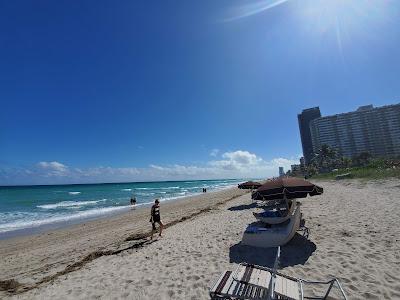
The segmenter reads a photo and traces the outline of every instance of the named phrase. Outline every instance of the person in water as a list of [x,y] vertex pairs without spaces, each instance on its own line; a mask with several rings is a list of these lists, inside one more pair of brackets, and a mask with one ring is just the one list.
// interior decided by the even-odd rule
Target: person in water
[[159,199],[156,199],[154,204],[151,209],[151,218],[150,220],[152,224],[152,228],[151,239],[153,238],[153,235],[156,230],[156,226],[155,223],[158,223],[160,227],[160,231],[159,235],[161,238],[162,234],[163,226],[164,226],[161,220],[160,213],[160,207],[159,203],[160,203]]
[[136,204],[136,197],[132,196],[130,200],[130,204],[131,204],[133,208],[133,210]]

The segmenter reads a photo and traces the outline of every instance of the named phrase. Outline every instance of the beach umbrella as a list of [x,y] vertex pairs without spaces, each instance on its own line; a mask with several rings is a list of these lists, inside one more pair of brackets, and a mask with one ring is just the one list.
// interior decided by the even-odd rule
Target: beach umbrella
[[257,182],[249,181],[247,181],[247,182],[239,184],[238,187],[240,189],[255,189],[259,188],[262,184]]
[[279,178],[269,181],[261,186],[254,192],[252,194],[252,200],[273,200],[284,199],[286,195],[286,199],[303,198],[307,197],[307,195],[312,196],[319,195],[323,193],[323,188],[313,184],[310,182],[300,178],[289,177],[287,178]]

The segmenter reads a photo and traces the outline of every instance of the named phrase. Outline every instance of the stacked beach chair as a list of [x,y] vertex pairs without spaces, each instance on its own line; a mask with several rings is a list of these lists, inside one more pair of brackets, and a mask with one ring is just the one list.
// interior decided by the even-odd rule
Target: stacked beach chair
[[300,226],[301,220],[300,204],[295,201],[284,199],[274,206],[270,206],[261,213],[254,213],[255,218],[260,222],[248,226],[243,235],[242,244],[252,246],[265,248],[281,246],[285,244],[291,240]]
[[[336,294],[334,299],[341,299],[348,300],[337,278],[333,278],[327,281],[310,281],[286,275],[277,271],[280,255],[280,247],[278,247],[277,254],[275,260],[274,267],[270,268],[243,263],[239,264],[235,271],[225,271],[212,286],[210,290],[210,295],[211,299],[228,299],[281,300],[328,299],[332,293]],[[325,291],[322,295],[306,294],[304,288],[309,285],[325,286]]]

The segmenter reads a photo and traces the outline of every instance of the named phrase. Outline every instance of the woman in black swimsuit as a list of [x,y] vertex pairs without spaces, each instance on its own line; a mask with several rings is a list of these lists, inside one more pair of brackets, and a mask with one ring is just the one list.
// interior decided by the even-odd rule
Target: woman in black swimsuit
[[155,222],[156,224],[157,222],[160,226],[160,231],[159,235],[160,237],[162,236],[163,224],[161,220],[160,213],[160,208],[159,201],[160,200],[156,199],[154,204],[151,209],[151,217],[150,221],[152,222],[152,227],[151,240],[153,237],[153,235],[156,230]]

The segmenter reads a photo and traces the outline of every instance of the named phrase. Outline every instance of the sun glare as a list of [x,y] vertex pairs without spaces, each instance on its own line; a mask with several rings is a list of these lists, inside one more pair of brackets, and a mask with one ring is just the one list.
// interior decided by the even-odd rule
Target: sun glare
[[[366,1],[335,0],[327,0],[323,1],[318,1],[310,2],[305,6],[303,8],[301,12],[303,17],[303,21],[307,24],[314,30],[320,33],[324,33],[330,30],[338,31],[338,26],[344,26],[348,29],[355,26],[361,22],[363,22],[369,8],[365,6]],[[363,7],[359,6],[363,3]]]
[[262,0],[260,1],[256,1],[238,6],[232,8],[228,11],[227,16],[222,21],[228,22],[233,21],[261,13],[268,10],[278,6],[290,0]]
[[[302,25],[310,35],[320,39],[326,36],[331,37],[336,40],[338,50],[343,57],[344,51],[359,40],[367,40],[377,38],[377,32],[380,32],[379,26],[385,22],[390,22],[391,14],[390,8],[391,1],[351,0],[310,0],[298,2],[298,13],[300,13]],[[381,34],[386,34],[382,31]]]
[[227,16],[224,21],[229,22],[257,15],[263,15],[268,16],[265,12],[277,9],[279,6],[286,6],[286,9],[279,12],[284,16],[293,17],[299,21],[299,24],[309,36],[318,39],[328,36],[336,40],[338,50],[342,54],[345,47],[352,44],[359,37],[370,39],[376,37],[371,34],[371,30],[373,27],[375,35],[379,31],[378,27],[385,22],[390,22],[392,17],[399,16],[398,12],[393,11],[393,0],[285,0],[261,0],[234,7],[229,11]]

